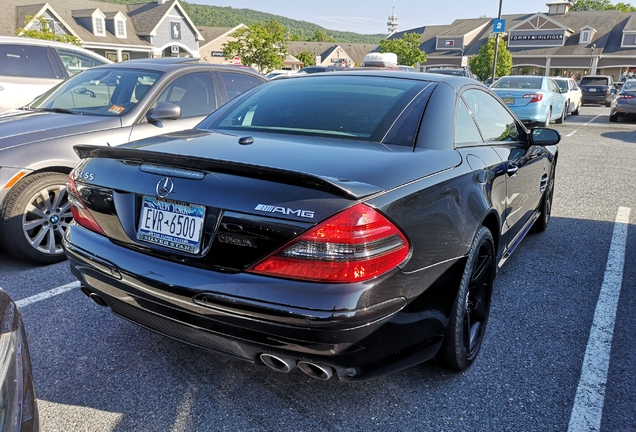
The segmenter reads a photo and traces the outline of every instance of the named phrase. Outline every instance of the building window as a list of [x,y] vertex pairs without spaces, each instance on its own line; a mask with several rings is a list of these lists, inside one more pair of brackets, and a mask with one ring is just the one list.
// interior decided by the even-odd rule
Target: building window
[[124,21],[120,20],[116,20],[116,36],[121,38],[125,38],[126,36],[125,25]]
[[98,17],[94,18],[94,34],[100,36],[105,36],[104,25],[104,21],[101,17]]
[[581,42],[585,43],[589,42],[590,34],[590,32],[588,31],[583,31],[581,35]]

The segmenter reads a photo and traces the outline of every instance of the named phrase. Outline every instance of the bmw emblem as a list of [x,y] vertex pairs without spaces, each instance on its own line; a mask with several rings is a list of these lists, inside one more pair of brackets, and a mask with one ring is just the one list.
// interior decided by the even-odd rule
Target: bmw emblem
[[158,197],[165,198],[172,193],[174,186],[173,180],[168,177],[163,177],[157,184],[156,188],[156,192]]

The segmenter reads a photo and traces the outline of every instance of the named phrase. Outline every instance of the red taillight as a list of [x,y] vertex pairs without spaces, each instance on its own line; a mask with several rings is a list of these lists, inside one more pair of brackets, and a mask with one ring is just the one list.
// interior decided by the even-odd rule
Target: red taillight
[[539,93],[534,93],[536,94],[526,94],[522,97],[525,98],[529,98],[532,99],[528,102],[531,103],[538,102],[542,100],[543,98],[543,94]]
[[383,274],[395,268],[405,260],[409,253],[409,244],[405,237],[395,226],[376,210],[363,204],[358,204],[321,223],[260,262],[249,268],[248,272],[278,277],[310,281],[340,283],[365,281]]
[[619,95],[618,99],[632,99],[636,96],[632,95]]
[[76,183],[73,177],[73,173],[72,171],[67,182],[67,190],[69,203],[74,220],[80,225],[90,230],[105,236],[104,232],[86,207],[84,202],[82,201],[78,192]]

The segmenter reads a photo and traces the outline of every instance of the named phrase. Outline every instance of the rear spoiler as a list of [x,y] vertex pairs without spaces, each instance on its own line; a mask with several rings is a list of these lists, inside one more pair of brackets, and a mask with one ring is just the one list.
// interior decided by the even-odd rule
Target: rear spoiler
[[99,158],[118,159],[146,164],[153,164],[229,174],[240,175],[246,177],[272,181],[292,185],[296,185],[324,191],[348,199],[357,200],[383,191],[382,188],[366,183],[346,179],[323,176],[271,167],[249,164],[240,162],[201,158],[195,158],[188,156],[162,153],[136,149],[90,145],[77,145],[73,148],[81,159],[90,158]]

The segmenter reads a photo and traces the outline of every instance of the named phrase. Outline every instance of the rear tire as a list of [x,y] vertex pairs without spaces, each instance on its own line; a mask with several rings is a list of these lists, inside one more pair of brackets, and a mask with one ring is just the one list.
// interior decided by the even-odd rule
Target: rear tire
[[571,115],[579,115],[580,112],[581,102],[579,101],[577,106],[575,110],[572,111]]
[[0,213],[0,239],[6,250],[18,259],[43,264],[50,264],[65,260],[66,256],[62,246],[62,239],[67,228],[72,219],[66,188],[67,175],[53,172],[46,172],[28,176],[16,184],[6,198]]
[[618,116],[615,114],[609,116],[609,121],[612,122],[617,122],[618,120]]
[[563,111],[560,117],[560,118],[555,121],[556,124],[562,124],[564,121],[566,117],[567,106],[564,106]]
[[548,110],[545,122],[541,125],[544,127],[548,127],[550,126],[551,118],[551,108],[548,109],[550,110]]
[[465,267],[458,291],[451,313],[445,337],[437,357],[439,364],[447,368],[461,371],[467,369],[475,360],[481,347],[485,332],[490,310],[496,268],[494,242],[491,232],[482,225],[477,232],[468,254]]
[[551,216],[551,210],[553,198],[554,186],[555,178],[556,162],[553,167],[552,172],[545,191],[544,192],[540,205],[540,210],[541,214],[539,218],[535,221],[533,228],[534,232],[542,232],[546,230],[549,224]]

